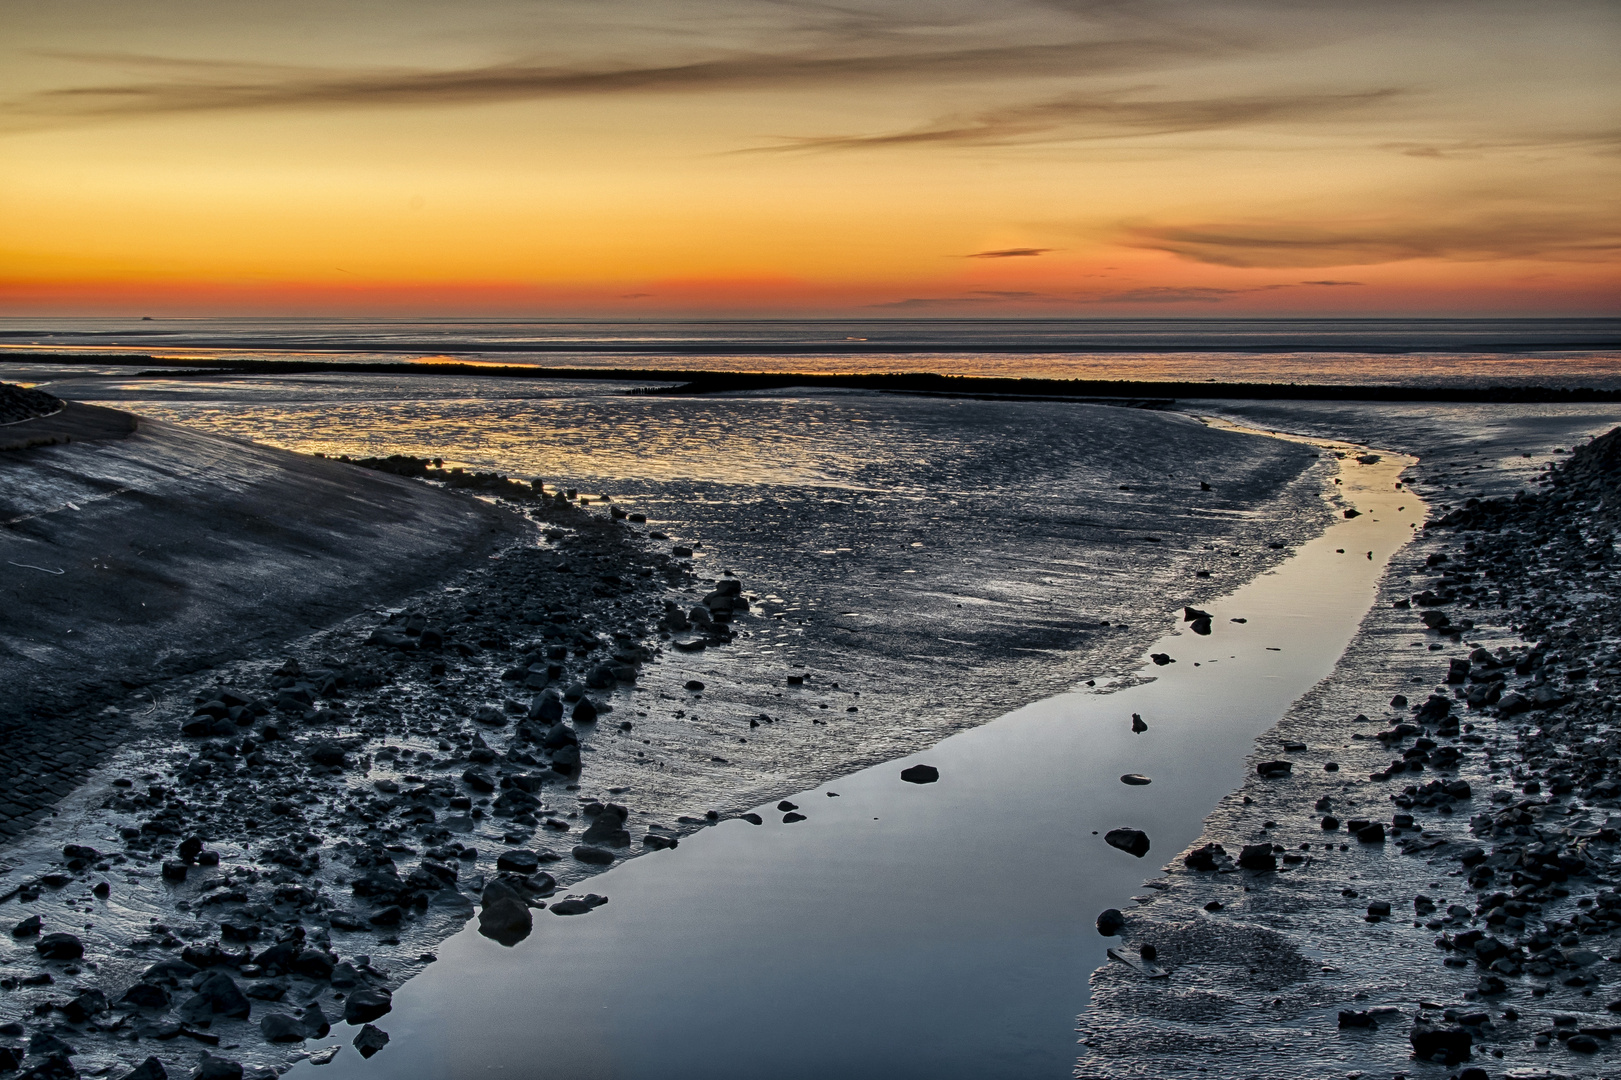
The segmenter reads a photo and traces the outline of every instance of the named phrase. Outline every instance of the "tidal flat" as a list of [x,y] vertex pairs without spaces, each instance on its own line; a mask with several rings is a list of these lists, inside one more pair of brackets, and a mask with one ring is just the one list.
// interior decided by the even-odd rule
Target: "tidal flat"
[[[60,982],[24,987],[43,962],[27,937],[0,944],[17,984],[0,1002],[27,1030],[74,1042],[76,1068],[117,1070],[152,1053],[184,1073],[208,1044],[255,1069],[277,1069],[340,1043],[264,1042],[264,1015],[341,1017],[348,997],[394,991],[479,904],[531,910],[533,949],[558,921],[548,915],[571,887],[584,920],[609,920],[589,876],[639,850],[679,859],[698,833],[752,828],[739,816],[1093,682],[1128,691],[1145,652],[1189,606],[1207,605],[1278,564],[1347,508],[1332,499],[1345,459],[1323,448],[1205,425],[1184,415],[1058,403],[922,402],[853,395],[628,401],[589,389],[508,396],[469,384],[464,397],[336,377],[169,387],[86,381],[73,394],[226,436],[248,434],[330,457],[318,467],[374,477],[330,456],[400,453],[518,477],[545,497],[513,502],[528,524],[475,568],[419,568],[423,586],[306,633],[256,641],[210,666],[88,701],[103,745],[84,753],[83,784],[8,848],[8,910],[74,926],[87,957],[54,962]],[[55,1007],[97,990],[113,1003],[171,955],[280,992],[287,1006],[256,997],[248,1019],[125,1009],[78,1014]],[[1510,485],[1552,458],[1549,436],[1563,446],[1606,425],[1593,407],[1543,410],[1540,427],[1511,430],[1487,474]],[[167,1008],[184,1009],[199,975],[170,967]],[[94,445],[33,449],[68,468]],[[290,941],[306,968],[255,962]],[[172,848],[195,836],[202,844],[166,879]],[[695,608],[728,615],[719,633],[694,627]],[[393,894],[359,895],[378,874],[400,882]],[[1095,937],[1091,911],[1076,910],[1073,929]],[[344,403],[335,421],[314,406],[323,395]],[[1209,803],[1183,813],[1192,840]],[[705,602],[716,592],[748,601],[737,609]],[[363,1060],[381,1069],[399,1045]],[[1053,1044],[1077,1052],[1066,1024]],[[346,1045],[334,1061],[364,1066]],[[175,832],[141,831],[162,817]],[[815,812],[789,827],[815,830]]]

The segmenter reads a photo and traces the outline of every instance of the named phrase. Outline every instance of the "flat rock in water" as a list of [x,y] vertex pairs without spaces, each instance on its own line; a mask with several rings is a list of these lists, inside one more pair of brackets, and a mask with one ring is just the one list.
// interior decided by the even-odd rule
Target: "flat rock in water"
[[1146,833],[1136,829],[1122,828],[1108,831],[1104,838],[1109,845],[1139,858],[1145,857],[1150,848],[1150,842]]
[[1144,786],[1151,783],[1151,779],[1145,775],[1137,773],[1127,773],[1120,777],[1122,783],[1131,786]]
[[939,778],[938,769],[932,766],[919,764],[906,768],[901,773],[901,779],[905,782],[916,784],[927,784],[937,782]]

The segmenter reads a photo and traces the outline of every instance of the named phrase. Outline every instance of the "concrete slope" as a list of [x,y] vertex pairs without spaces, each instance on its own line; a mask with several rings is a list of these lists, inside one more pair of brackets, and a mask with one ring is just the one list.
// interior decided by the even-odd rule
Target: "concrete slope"
[[266,650],[369,605],[386,604],[476,560],[523,532],[523,519],[483,503],[403,479],[72,402],[61,413],[0,428],[11,449],[0,453],[0,792],[13,799],[36,770],[66,769],[62,777],[42,782],[67,790],[76,772],[119,736],[114,729],[89,730],[88,709],[104,697],[123,696],[133,686]]

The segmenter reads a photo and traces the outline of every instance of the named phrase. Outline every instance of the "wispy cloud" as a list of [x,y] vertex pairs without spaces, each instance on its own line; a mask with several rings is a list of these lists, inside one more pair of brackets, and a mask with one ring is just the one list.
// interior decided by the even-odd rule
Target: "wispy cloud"
[[1230,46],[1172,36],[960,48],[906,48],[846,53],[813,52],[745,52],[684,62],[647,65],[565,65],[513,62],[445,70],[398,69],[340,70],[132,55],[82,54],[66,57],[153,73],[150,78],[42,91],[0,103],[0,113],[14,125],[46,126],[65,122],[243,110],[359,108],[466,105],[591,95],[760,90],[881,80],[965,80],[1143,71],[1178,61],[1230,51]]
[[1311,123],[1366,115],[1406,93],[1397,87],[1354,92],[1317,94],[1285,93],[1187,99],[1132,98],[1116,92],[1082,94],[990,110],[965,117],[948,117],[910,130],[862,135],[839,135],[787,138],[781,144],[742,151],[751,153],[772,152],[866,150],[935,145],[990,146],[1029,142],[1091,140],[1182,134],[1274,124]]
[[1236,297],[1312,286],[1361,284],[1356,282],[1328,281],[1308,281],[1295,283],[1271,283],[1233,287],[1201,286],[1146,286],[1120,290],[1049,292],[976,290],[948,296],[914,297],[868,305],[875,309],[902,310],[920,310],[982,305],[1010,301],[1068,306],[1218,304]]
[[1248,268],[1320,267],[1377,264],[1427,258],[1466,261],[1517,259],[1580,261],[1613,259],[1621,249],[1621,223],[1588,215],[1557,213],[1497,213],[1458,220],[1352,223],[1329,225],[1282,222],[1223,223],[1176,226],[1140,226],[1127,229],[1119,239],[1128,246],[1167,252],[1201,263]]
[[974,259],[998,259],[1036,257],[1050,252],[1055,249],[1024,247],[984,251],[973,253],[963,257]]

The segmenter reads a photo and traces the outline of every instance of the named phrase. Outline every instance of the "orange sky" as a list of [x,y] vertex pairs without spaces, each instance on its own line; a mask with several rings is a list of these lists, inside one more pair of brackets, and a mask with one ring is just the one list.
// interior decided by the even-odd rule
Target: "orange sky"
[[0,314],[352,313],[521,315],[1615,313],[1621,290],[1621,16],[1614,4],[1243,0],[1227,3],[1053,0],[1024,4],[886,2],[844,7],[778,2],[472,2],[359,4],[60,0],[50,5],[8,5],[0,23]]

